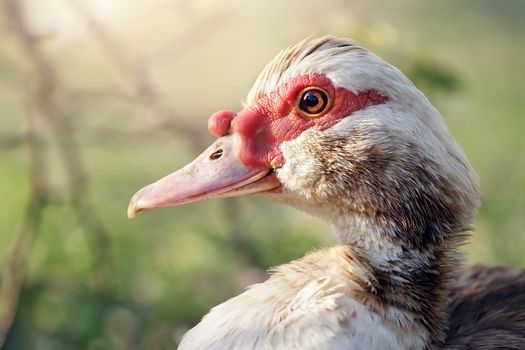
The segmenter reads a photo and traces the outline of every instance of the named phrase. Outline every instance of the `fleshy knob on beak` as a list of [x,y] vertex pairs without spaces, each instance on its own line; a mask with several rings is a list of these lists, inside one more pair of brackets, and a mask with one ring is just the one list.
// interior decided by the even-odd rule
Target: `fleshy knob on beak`
[[211,134],[216,137],[221,137],[227,135],[231,127],[231,122],[236,115],[236,113],[228,110],[224,110],[213,113],[208,120],[208,129]]

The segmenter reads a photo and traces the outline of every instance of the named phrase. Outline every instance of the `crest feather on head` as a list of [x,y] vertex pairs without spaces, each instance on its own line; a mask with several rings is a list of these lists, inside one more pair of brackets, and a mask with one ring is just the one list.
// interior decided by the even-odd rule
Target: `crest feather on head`
[[[258,77],[250,90],[244,103],[246,105],[252,104],[261,97],[270,93],[278,86],[284,83],[291,77],[289,73],[300,63],[307,59],[313,61],[322,62],[334,56],[352,51],[359,52],[367,51],[359,44],[351,39],[328,36],[324,36],[319,38],[308,38],[281,51],[273,60],[268,63]],[[315,67],[314,70],[308,73],[315,73]]]

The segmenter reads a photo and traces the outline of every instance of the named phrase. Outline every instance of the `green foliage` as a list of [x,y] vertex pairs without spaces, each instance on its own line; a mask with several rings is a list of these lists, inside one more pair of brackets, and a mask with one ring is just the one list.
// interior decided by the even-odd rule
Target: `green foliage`
[[449,92],[451,93],[458,92],[462,86],[458,74],[454,72],[449,68],[435,62],[424,60],[420,60],[412,64],[408,72],[405,72],[415,85],[422,89],[437,92]]

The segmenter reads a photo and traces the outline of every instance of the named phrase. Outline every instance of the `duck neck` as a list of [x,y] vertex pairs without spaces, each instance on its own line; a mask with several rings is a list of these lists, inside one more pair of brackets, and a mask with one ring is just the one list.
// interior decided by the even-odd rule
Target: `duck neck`
[[341,243],[346,246],[352,257],[349,261],[356,264],[355,268],[362,270],[358,282],[363,288],[365,292],[373,301],[368,305],[376,305],[375,310],[388,321],[407,330],[418,332],[425,338],[429,346],[442,344],[445,338],[446,322],[447,293],[452,275],[460,263],[460,255],[456,249],[466,236],[465,232],[440,232],[440,238],[427,245],[416,244],[409,238],[413,235],[401,235],[396,232],[395,224],[389,223],[380,217],[342,216],[332,221],[334,233]]

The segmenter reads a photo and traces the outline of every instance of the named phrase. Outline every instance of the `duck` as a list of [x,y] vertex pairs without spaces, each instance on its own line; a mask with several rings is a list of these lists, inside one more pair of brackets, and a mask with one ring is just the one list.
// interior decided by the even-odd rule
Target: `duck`
[[480,265],[464,267],[460,247],[468,240],[481,199],[479,179],[464,152],[450,134],[440,113],[403,73],[352,39],[324,36],[304,40],[283,50],[262,70],[249,91],[240,111],[221,110],[212,114],[208,121],[208,131],[217,139],[189,164],[138,191],[129,202],[128,215],[132,219],[138,212],[214,198],[255,195],[298,209],[329,223],[338,245],[311,252],[299,259],[271,269],[268,280],[250,286],[242,293],[216,306],[182,337],[179,349],[489,349],[497,347],[525,349],[525,271],[521,269]]

